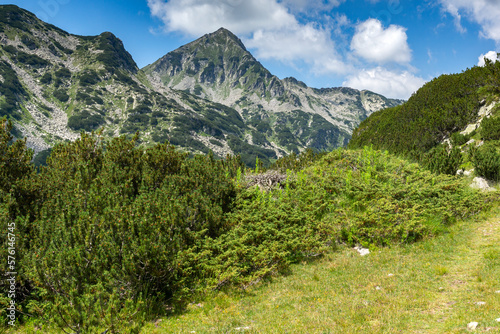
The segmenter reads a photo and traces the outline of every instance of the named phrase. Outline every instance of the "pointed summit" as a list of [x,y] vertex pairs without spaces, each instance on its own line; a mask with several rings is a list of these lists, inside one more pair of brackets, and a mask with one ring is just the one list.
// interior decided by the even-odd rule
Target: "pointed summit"
[[[240,39],[226,28],[220,28],[215,32],[208,34],[169,53],[154,63],[143,69],[149,75],[160,79],[165,85],[177,89],[185,90],[193,88],[193,82],[210,89],[202,89],[208,94],[215,88],[226,87],[226,91],[236,87],[243,89],[257,90],[260,95],[265,94],[268,84],[275,77],[249,53]],[[202,92],[198,88],[195,92]]]
[[234,34],[230,31],[225,28],[221,27],[216,31],[212,33],[202,36],[201,39],[205,40],[210,43],[210,42],[214,42],[222,44],[227,43],[225,44],[235,43],[241,48],[245,51],[247,51],[246,48],[240,39]]

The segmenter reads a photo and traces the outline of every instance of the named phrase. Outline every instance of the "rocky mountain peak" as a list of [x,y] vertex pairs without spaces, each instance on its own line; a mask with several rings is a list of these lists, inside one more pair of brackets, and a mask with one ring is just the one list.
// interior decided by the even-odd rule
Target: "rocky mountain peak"
[[219,96],[217,91],[224,90],[228,95],[230,90],[238,88],[258,92],[259,96],[266,94],[273,79],[278,80],[254,58],[237,36],[225,28],[221,28],[214,32],[206,35],[167,54],[154,63],[144,68],[145,72],[151,77],[156,79],[165,85],[172,88],[189,91],[205,98],[209,98],[220,102],[224,97]]
[[217,31],[205,35],[198,40],[198,43],[203,43],[208,44],[213,43],[227,46],[234,45],[240,48],[245,52],[248,51],[240,39],[230,31],[225,28],[221,27]]
[[96,37],[97,46],[99,50],[102,50],[102,54],[98,55],[97,60],[103,62],[105,65],[107,70],[111,72],[119,68],[127,70],[134,73],[138,72],[138,67],[130,54],[125,49],[122,41],[110,32],[105,32]]

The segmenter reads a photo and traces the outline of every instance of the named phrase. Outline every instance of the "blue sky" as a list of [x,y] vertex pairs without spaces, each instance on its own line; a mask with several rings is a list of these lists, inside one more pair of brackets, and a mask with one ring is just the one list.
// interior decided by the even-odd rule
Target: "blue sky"
[[[441,74],[456,73],[478,64],[480,55],[494,56],[500,49],[500,0],[409,0],[405,1],[391,0],[185,0],[16,0],[15,4],[34,13],[41,19],[74,34],[83,35],[97,35],[108,30],[120,38],[140,68],[153,62],[165,54],[203,35],[224,27],[238,35],[253,55],[274,74],[281,78],[292,76],[315,88],[344,86],[375,91],[389,97],[407,98],[424,83]],[[1,4],[13,3],[0,1]]]

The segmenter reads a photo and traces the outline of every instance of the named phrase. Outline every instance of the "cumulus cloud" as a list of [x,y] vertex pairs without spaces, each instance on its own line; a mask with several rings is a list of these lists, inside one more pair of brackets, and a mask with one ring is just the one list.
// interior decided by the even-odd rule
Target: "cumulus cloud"
[[[298,0],[290,0],[283,2],[272,0],[224,0],[218,1],[202,0],[148,0],[148,4],[152,14],[162,20],[167,31],[179,31],[197,37],[224,27],[241,37],[247,47],[253,50],[258,59],[274,59],[292,64],[297,61],[304,62],[312,66],[314,73],[342,73],[346,67],[335,50],[335,45],[328,31],[311,23],[307,24],[300,23],[285,5],[304,6],[312,6],[304,1]],[[322,2],[323,6],[336,6],[343,0],[331,0],[326,2]]]
[[336,52],[334,42],[330,39],[329,35],[326,31],[314,28],[311,24],[305,25],[296,24],[279,30],[259,30],[255,32],[251,38],[245,40],[245,45],[252,49],[255,49],[257,58],[262,59],[276,59],[286,63],[293,64],[293,62],[299,60],[312,65],[312,71],[318,74],[333,73],[344,73],[347,67]]
[[495,40],[498,43],[500,43],[500,3],[496,0],[476,0],[472,1],[468,0],[440,0],[443,10],[453,16],[455,20],[455,24],[459,31],[465,31],[461,24],[462,17],[466,17],[474,22],[478,23],[482,28],[481,36],[486,38]]
[[346,0],[331,0],[321,1],[299,0],[282,0],[282,3],[293,12],[297,12],[314,11],[329,11],[334,8],[338,6]]
[[385,30],[380,21],[376,19],[369,19],[357,25],[355,34],[352,39],[351,44],[351,48],[355,54],[370,62],[381,63],[395,62],[400,63],[408,63],[411,59],[411,51],[407,42],[406,28],[395,25],[391,25]]
[[148,0],[148,4],[152,15],[161,19],[165,25],[166,31],[179,31],[194,36],[200,36],[214,31],[223,26],[236,34],[244,34],[252,32],[258,29],[274,29],[283,27],[295,23],[296,19],[285,7],[273,0],[223,0],[219,1],[203,0],[171,0],[166,2],[163,0]]
[[497,52],[494,51],[490,51],[485,54],[481,54],[478,58],[478,66],[484,66],[485,64],[485,59],[483,58],[486,58],[494,62],[497,60],[500,60],[500,59],[498,56]]
[[387,97],[394,98],[407,99],[425,83],[424,79],[416,76],[407,71],[398,72],[390,71],[380,66],[375,68],[366,70],[359,71],[358,73],[347,78],[347,79],[342,85],[362,90],[369,90],[383,95]]

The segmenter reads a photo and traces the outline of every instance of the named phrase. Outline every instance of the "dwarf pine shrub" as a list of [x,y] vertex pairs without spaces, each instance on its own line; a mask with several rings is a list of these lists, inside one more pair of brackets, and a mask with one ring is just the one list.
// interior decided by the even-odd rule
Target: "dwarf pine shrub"
[[474,150],[472,154],[472,160],[475,170],[476,174],[490,180],[496,181],[500,180],[500,154],[494,145],[490,143],[488,143]]

